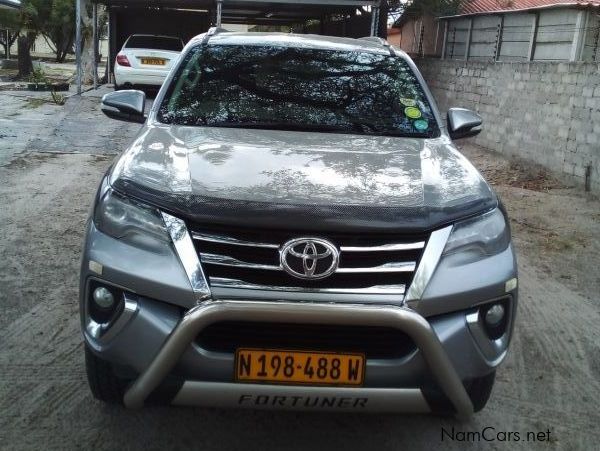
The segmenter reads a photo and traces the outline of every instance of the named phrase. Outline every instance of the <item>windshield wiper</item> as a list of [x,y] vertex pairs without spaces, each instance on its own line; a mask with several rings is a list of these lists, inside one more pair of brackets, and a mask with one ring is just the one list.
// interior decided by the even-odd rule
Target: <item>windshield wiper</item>
[[352,126],[338,126],[327,124],[298,124],[279,122],[253,121],[247,122],[235,122],[222,121],[211,123],[198,123],[197,125],[209,127],[236,128],[275,130],[300,131],[307,132],[338,133],[353,134],[371,136],[384,136],[410,138],[431,138],[430,134],[426,133],[417,133],[405,132],[398,130],[379,130],[369,127],[371,130],[366,130],[368,126],[361,127],[356,124]]
[[248,122],[231,122],[223,121],[221,122],[198,124],[210,127],[239,128],[266,129],[277,130],[326,132],[349,132],[353,131],[345,127],[336,126],[325,124],[298,124],[278,122],[262,122],[258,121]]

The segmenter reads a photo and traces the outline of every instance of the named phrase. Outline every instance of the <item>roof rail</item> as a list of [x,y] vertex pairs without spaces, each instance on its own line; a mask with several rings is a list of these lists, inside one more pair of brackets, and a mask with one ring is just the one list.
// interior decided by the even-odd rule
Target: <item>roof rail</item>
[[390,44],[384,39],[380,37],[374,36],[367,36],[358,38],[360,40],[372,42],[377,43],[384,46],[389,46]]
[[208,29],[207,34],[212,36],[213,35],[220,33],[226,32],[230,32],[230,31],[226,29],[221,27],[213,26]]
[[210,27],[203,37],[201,44],[203,45],[207,44],[210,38],[215,35],[221,33],[225,32],[229,32],[229,31],[223,28],[219,27]]

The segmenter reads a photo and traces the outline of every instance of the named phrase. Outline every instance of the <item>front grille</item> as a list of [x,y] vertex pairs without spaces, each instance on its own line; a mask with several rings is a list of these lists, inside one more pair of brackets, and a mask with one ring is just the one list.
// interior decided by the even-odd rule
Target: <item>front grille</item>
[[239,347],[270,349],[346,352],[361,352],[371,359],[387,359],[404,357],[416,349],[415,345],[408,335],[397,329],[382,327],[314,325],[309,324],[263,323],[253,322],[230,321],[211,324],[196,337],[196,343],[202,348],[209,351],[227,353],[234,353]]
[[[312,233],[266,230],[257,231],[244,229],[222,228],[216,230],[203,228],[190,224],[191,233],[205,273],[212,287],[224,287],[283,291],[324,292],[403,295],[410,284],[429,235],[367,235],[329,234],[325,236],[316,236]],[[279,252],[283,244],[292,239],[301,237],[322,238],[334,244],[340,252],[339,267],[331,276],[318,280],[303,280],[289,274],[281,267]]]

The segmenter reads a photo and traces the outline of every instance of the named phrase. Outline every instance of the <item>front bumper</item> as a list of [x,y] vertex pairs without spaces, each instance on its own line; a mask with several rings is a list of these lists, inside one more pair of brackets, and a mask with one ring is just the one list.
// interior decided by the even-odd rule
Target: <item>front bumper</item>
[[[220,321],[237,320],[290,323],[295,322],[314,324],[320,323],[371,326],[385,326],[401,329],[413,339],[437,382],[460,416],[470,416],[473,411],[473,406],[459,377],[431,326],[423,317],[408,309],[391,306],[343,305],[277,302],[209,301],[188,311],[171,333],[154,359],[126,392],[124,402],[127,407],[136,408],[142,407],[146,399],[165,379],[203,328]],[[358,398],[369,399],[382,389],[306,388],[276,387],[219,383],[215,385],[208,383],[189,382],[175,398],[175,403],[186,403],[195,399],[202,404],[202,394],[208,391],[228,395],[222,402],[239,404],[250,397],[255,399],[260,396],[283,396],[293,400],[293,393],[312,394],[323,397],[332,396],[351,399],[346,403],[353,406]],[[378,410],[408,410],[427,411],[428,406],[419,389],[387,389],[375,397]]]
[[[428,320],[410,309],[398,306],[390,306],[229,300],[207,301],[181,315],[179,308],[136,296],[127,296],[124,309],[119,318],[106,333],[88,323],[85,327],[86,343],[100,356],[116,364],[129,368],[136,378],[125,394],[124,402],[127,407],[138,408],[165,388],[164,383],[177,374],[175,386],[167,387],[168,401],[174,404],[203,406],[389,412],[424,412],[441,411],[431,401],[431,391],[422,385],[423,380],[429,379],[434,387],[439,388],[443,399],[449,401],[443,412],[453,412],[462,417],[469,416],[474,410],[462,382],[491,371],[499,364],[507,350],[501,350],[494,361],[487,359],[475,340],[476,335],[466,321],[474,312],[459,312]],[[204,328],[218,322],[232,320],[312,324],[323,323],[341,325],[396,327],[410,336],[417,346],[417,350],[404,358],[396,360],[367,360],[367,376],[363,388],[307,387],[233,383],[233,356],[205,351],[197,346],[195,339]]]
[[[197,291],[191,289],[186,276],[194,272],[181,259],[180,247],[186,242],[176,242],[159,254],[146,252],[129,246],[103,234],[90,221],[83,259],[81,285],[82,324],[87,345],[101,358],[122,369],[133,382],[126,392],[124,400],[126,406],[135,408],[160,397],[155,395],[169,383],[167,400],[173,404],[230,407],[393,412],[453,412],[460,416],[469,416],[474,409],[464,386],[469,381],[487,375],[499,365],[506,354],[517,302],[516,285],[508,289],[507,281],[516,278],[516,267],[512,247],[487,261],[473,264],[463,269],[439,261],[417,306],[399,303],[319,302],[293,301],[284,299],[268,301],[247,298],[199,297]],[[368,359],[364,388],[355,388],[290,386],[234,383],[233,379],[234,355],[203,350],[194,340],[206,326],[222,321],[241,321],[369,326],[381,326],[399,329],[408,334],[417,346],[416,351],[400,359]],[[124,310],[112,326],[106,329],[89,321],[86,311],[89,282],[92,278],[122,287],[126,290]],[[477,305],[505,298],[510,304],[507,332],[500,340],[490,340],[486,338],[477,319]],[[460,286],[449,282],[443,274],[454,274],[464,270]],[[100,273],[91,270],[93,261],[102,268]]]

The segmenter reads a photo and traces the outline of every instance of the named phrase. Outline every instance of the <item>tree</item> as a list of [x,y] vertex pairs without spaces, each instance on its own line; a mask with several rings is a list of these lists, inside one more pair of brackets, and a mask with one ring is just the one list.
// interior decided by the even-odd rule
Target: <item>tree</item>
[[18,38],[21,25],[19,12],[12,9],[0,9],[0,45],[4,48],[5,57],[8,58],[10,48]]
[[43,18],[48,10],[48,4],[43,0],[23,0],[19,11],[17,15],[19,32],[18,37],[18,64],[19,72],[18,77],[25,78],[29,76],[33,70],[31,55],[31,48],[36,38],[41,31],[44,22]]
[[53,0],[49,13],[41,32],[49,45],[56,55],[56,62],[63,62],[67,54],[72,51],[75,37],[75,6],[73,0]]
[[463,0],[413,0],[406,6],[405,10],[407,13],[411,13],[419,15],[431,15],[435,17],[452,15],[457,14]]
[[30,76],[33,71],[33,66],[30,52],[31,44],[34,40],[34,37],[32,40],[30,32],[24,35],[19,35],[18,42],[18,67],[19,71],[18,76],[21,78],[25,78]]
[[68,52],[72,51],[74,36],[74,4],[72,0],[22,0],[21,9],[17,11],[0,11],[0,25],[13,31],[7,36],[5,32],[0,38],[0,42],[6,53],[9,45],[13,43],[18,37],[19,67],[19,77],[27,77],[31,72],[32,68],[30,52],[33,44],[38,36],[43,36],[55,54],[57,62],[63,62]]
[[82,71],[82,84],[92,84],[94,75],[94,53],[93,30],[93,14],[92,5],[90,0],[76,0],[81,2],[82,37],[81,59]]
[[20,34],[18,40],[18,62],[19,72],[18,76],[21,78],[26,78],[32,73],[33,69],[31,57],[31,48],[35,40],[41,29],[42,19],[47,4],[41,0],[23,0],[20,12]]

